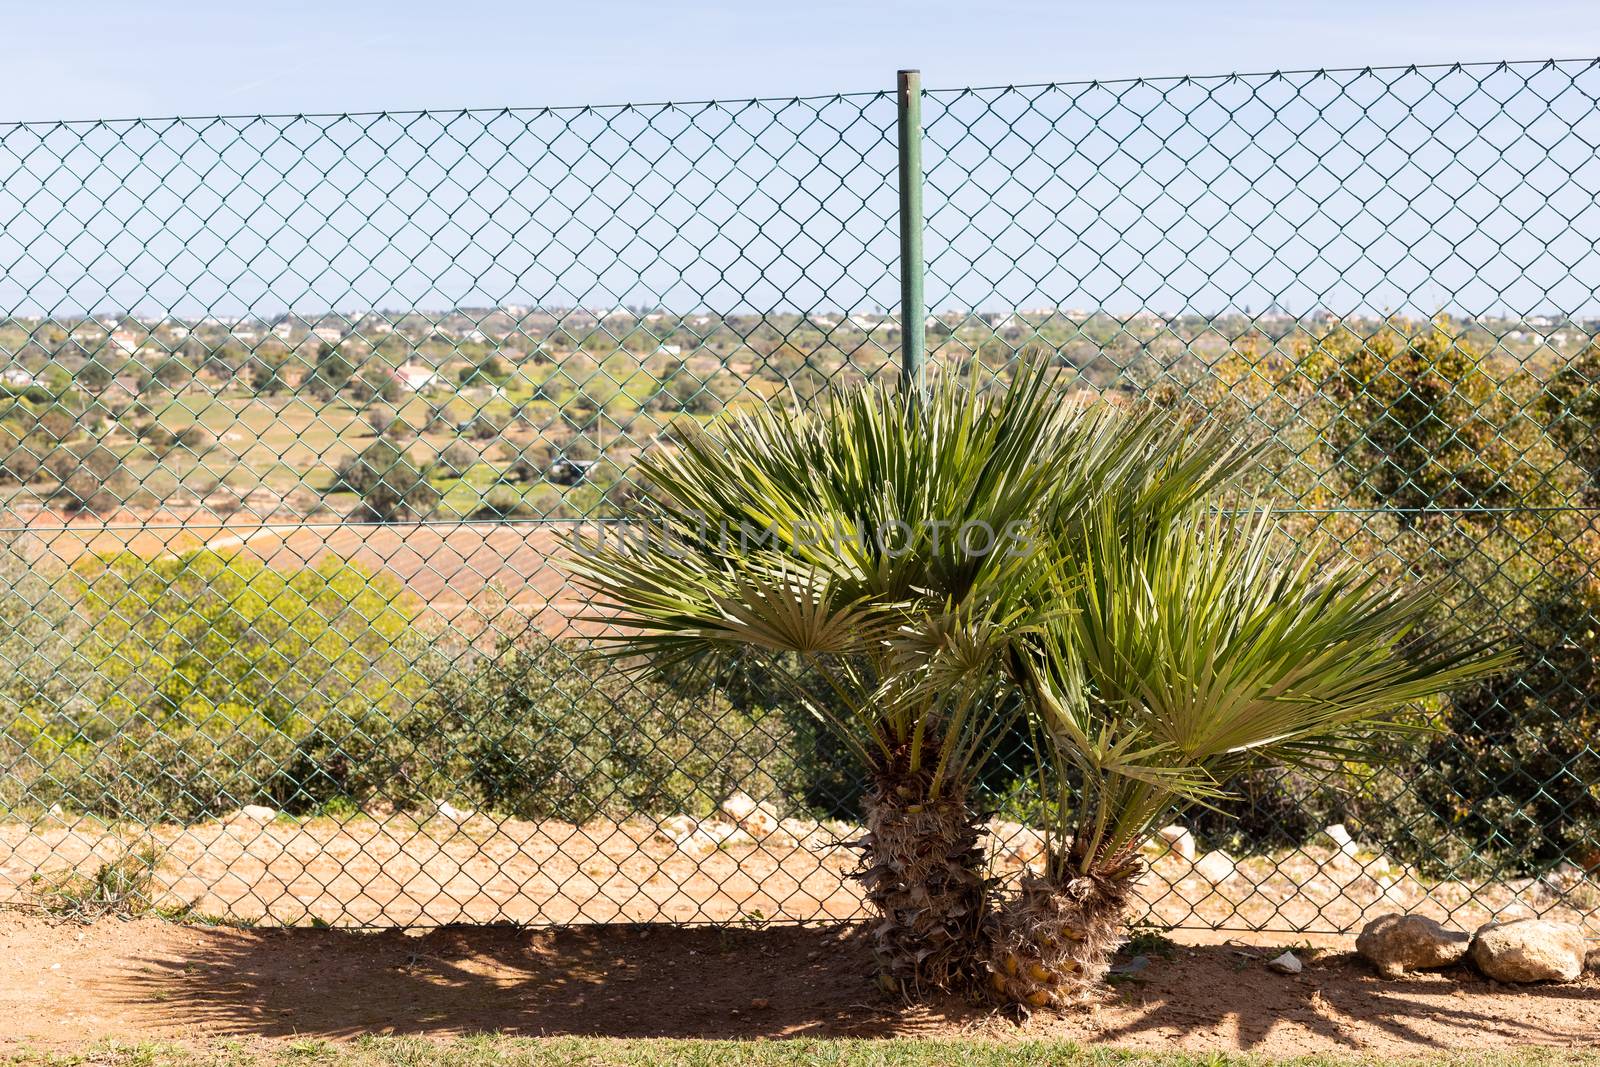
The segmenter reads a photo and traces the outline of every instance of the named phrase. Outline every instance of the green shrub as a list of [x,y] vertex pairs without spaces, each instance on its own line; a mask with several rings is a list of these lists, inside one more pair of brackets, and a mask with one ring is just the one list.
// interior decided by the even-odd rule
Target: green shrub
[[443,797],[505,815],[573,820],[685,811],[704,815],[736,788],[764,796],[790,792],[798,808],[807,792],[791,759],[797,735],[783,713],[761,705],[752,691],[734,707],[723,689],[697,680],[639,682],[573,644],[532,637],[489,654],[433,648],[413,626],[415,604],[395,579],[331,557],[309,567],[279,572],[249,557],[204,551],[151,561],[128,554],[88,559],[51,579],[13,552],[0,559],[0,654],[16,667],[0,690],[0,806],[13,810],[68,809],[114,819],[194,821],[262,802],[298,813],[388,805],[423,810]]
[[7,807],[44,810],[57,805],[68,811],[89,813],[104,818],[146,822],[203,820],[271,799],[283,769],[296,751],[293,736],[258,722],[240,724],[226,733],[169,723],[163,726],[134,721],[124,723],[103,740],[63,739],[52,732],[27,738],[14,730],[5,737],[3,757],[8,769],[3,799]]
[[363,806],[377,797],[401,807],[421,806],[440,798],[520,818],[556,818],[577,822],[596,817],[623,818],[634,814],[707,813],[735,789],[768,797],[792,787],[791,731],[780,712],[763,708],[734,708],[719,690],[685,679],[680,686],[632,678],[607,661],[566,642],[533,637],[457,663],[437,662],[441,674],[411,712],[386,722],[331,719],[314,727],[303,739],[279,782],[278,802],[289,809],[316,809],[343,798]]
[[508,485],[499,484],[489,488],[482,498],[482,504],[470,515],[473,519],[483,521],[516,518],[537,518],[542,514],[537,508],[529,504],[520,491]]
[[396,580],[330,556],[309,567],[281,572],[247,556],[200,551],[150,561],[129,553],[84,559],[53,584],[48,596],[8,598],[24,620],[66,604],[79,632],[69,655],[58,653],[49,673],[69,672],[73,701],[47,698],[37,688],[12,691],[12,728],[51,734],[63,740],[103,741],[132,721],[219,733],[259,721],[281,731],[334,714],[355,715],[407,706],[426,682],[412,666],[421,644],[409,628],[417,606]]
[[396,578],[329,556],[296,571],[280,571],[248,556],[199,551],[149,562],[127,552],[110,558],[92,558],[72,568],[78,586],[73,596],[89,619],[88,638],[79,652],[95,664],[103,692],[97,703],[118,719],[136,712],[158,723],[175,715],[201,727],[260,719],[282,730],[297,719],[313,723],[335,713],[351,716],[402,709],[422,691],[425,681],[412,666],[422,647],[410,628],[418,606]]
[[1441,325],[1413,337],[1393,327],[1361,340],[1343,330],[1323,345],[1336,369],[1324,387],[1333,401],[1334,417],[1328,431],[1336,473],[1347,483],[1353,497],[1397,509],[1403,525],[1410,525],[1419,509],[1497,507],[1541,503],[1531,497],[1545,488],[1534,447],[1538,430],[1508,389],[1489,375],[1482,352]]
[[1600,862],[1600,703],[1600,600],[1591,580],[1576,580],[1540,601],[1536,621],[1517,636],[1522,662],[1520,671],[1469,690],[1452,701],[1446,713],[1443,731],[1434,737],[1418,764],[1413,788],[1419,805],[1435,823],[1479,850],[1525,869],[1536,869],[1567,859],[1592,867]]
[[367,722],[405,715],[428,682],[418,665],[426,646],[411,626],[416,604],[395,579],[331,557],[309,567],[280,572],[248,557],[201,551],[149,561],[128,553],[84,559],[53,582],[38,576],[11,574],[4,590],[6,625],[0,629],[0,650],[21,667],[0,692],[6,803],[12,806],[62,806],[116,817],[197,819],[269,796],[303,736],[316,724],[337,720]]
[[361,516],[379,522],[396,522],[422,520],[432,513],[442,495],[429,481],[432,470],[415,462],[402,447],[385,438],[372,443],[362,452],[343,461],[337,469],[333,492],[347,491],[355,493],[361,500]]
[[1600,419],[1600,344],[1591,343],[1561,367],[1537,397],[1534,409],[1546,426],[1546,431],[1561,450],[1563,457],[1582,475],[1582,495],[1590,505],[1600,501]]
[[52,451],[45,465],[61,486],[55,497],[69,513],[87,511],[99,514],[107,514],[122,505],[131,495],[137,483],[122,463],[121,457],[113,450],[102,445],[90,443],[71,448],[60,448]]
[[115,857],[102,861],[92,874],[74,870],[48,875],[35,875],[33,882],[34,892],[44,910],[51,914],[83,920],[91,920],[110,915],[134,917],[150,911],[157,889],[155,874],[161,860],[160,852],[150,843],[125,845]]

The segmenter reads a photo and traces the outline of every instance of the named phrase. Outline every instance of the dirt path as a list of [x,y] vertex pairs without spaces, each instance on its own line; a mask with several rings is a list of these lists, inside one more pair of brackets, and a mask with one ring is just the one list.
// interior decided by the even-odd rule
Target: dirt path
[[1575,984],[1509,989],[1462,970],[1395,982],[1380,981],[1363,962],[1337,949],[1315,959],[1298,979],[1275,975],[1233,944],[1181,945],[1173,960],[1153,959],[1143,981],[1121,985],[1099,1007],[1018,1025],[957,1002],[906,1010],[872,992],[869,959],[856,927],[687,928],[617,925],[526,931],[503,927],[455,927],[416,935],[311,929],[243,930],[172,925],[153,920],[65,924],[12,912],[0,917],[0,1046],[26,1041],[61,1048],[104,1037],[132,1040],[347,1038],[365,1034],[455,1035],[485,1030],[527,1035],[724,1037],[981,1035],[1001,1040],[1051,1037],[1132,1047],[1254,1051],[1275,1055],[1353,1052],[1393,1055],[1525,1045],[1600,1046],[1600,975]]

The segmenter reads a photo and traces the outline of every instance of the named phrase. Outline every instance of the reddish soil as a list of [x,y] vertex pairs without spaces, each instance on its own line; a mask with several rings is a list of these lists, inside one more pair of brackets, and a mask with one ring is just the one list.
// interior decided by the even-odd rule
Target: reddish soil
[[1465,968],[1399,981],[1381,981],[1364,963],[1338,947],[1316,957],[1299,977],[1278,976],[1263,967],[1269,951],[1228,944],[1181,945],[1172,959],[1154,958],[1140,981],[1119,984],[1095,1007],[1018,1023],[954,1000],[912,1009],[878,995],[867,978],[869,958],[858,927],[683,928],[641,925],[590,926],[528,931],[505,927],[449,927],[419,935],[314,929],[235,930],[111,919],[84,926],[11,913],[0,918],[0,1048],[25,1041],[57,1048],[105,1037],[133,1040],[348,1038],[366,1034],[452,1035],[489,1030],[514,1034],[745,1038],[811,1036],[981,1036],[995,1039],[1064,1038],[1094,1044],[1203,1050],[1250,1050],[1275,1055],[1351,1052],[1401,1054],[1528,1045],[1574,1046],[1600,1044],[1600,977],[1592,973],[1576,984],[1513,988],[1489,982]]

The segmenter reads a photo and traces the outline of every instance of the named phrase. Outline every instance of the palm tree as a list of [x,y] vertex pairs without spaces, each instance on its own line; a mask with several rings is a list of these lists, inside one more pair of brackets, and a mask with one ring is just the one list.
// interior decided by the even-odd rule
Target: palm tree
[[1061,550],[1078,556],[1062,611],[1053,615],[1013,666],[1036,734],[1041,783],[1055,822],[1044,874],[1027,878],[1000,912],[989,962],[992,989],[1022,1009],[1068,1004],[1096,988],[1123,933],[1123,918],[1141,868],[1139,847],[1178,808],[1224,800],[1222,783],[1241,770],[1265,764],[1315,766],[1342,759],[1375,758],[1382,733],[1407,727],[1396,715],[1406,707],[1508,666],[1509,656],[1426,625],[1439,605],[1436,590],[1382,586],[1349,562],[1329,562],[1315,546],[1295,548],[1264,509],[1233,516],[1196,507],[1172,521],[1139,525],[1101,509],[1075,528]]
[[979,977],[986,899],[973,782],[1007,727],[1011,662],[1023,638],[1042,639],[1064,581],[1056,553],[1030,551],[1032,537],[1071,527],[1095,508],[1166,515],[1189,507],[1242,465],[1244,454],[1219,434],[1187,434],[1166,415],[1077,404],[1062,395],[1058,376],[1043,363],[1020,367],[1007,385],[982,388],[977,377],[937,376],[927,399],[876,387],[834,392],[804,409],[776,406],[728,415],[712,430],[641,458],[636,471],[647,489],[634,539],[587,540],[572,570],[620,629],[612,647],[619,658],[655,669],[705,667],[755,653],[771,664],[786,690],[855,756],[867,776],[860,878],[880,920],[873,928],[880,980],[887,989],[952,988]]

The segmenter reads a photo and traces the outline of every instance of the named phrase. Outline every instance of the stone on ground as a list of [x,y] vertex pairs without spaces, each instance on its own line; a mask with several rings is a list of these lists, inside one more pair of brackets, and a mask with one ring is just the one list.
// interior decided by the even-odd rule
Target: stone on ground
[[1215,851],[1204,854],[1195,862],[1194,869],[1197,874],[1214,885],[1221,883],[1234,874],[1236,870],[1236,866],[1232,858],[1222,851]]
[[778,831],[781,826],[781,819],[775,810],[769,805],[759,802],[742,792],[735,792],[723,801],[719,809],[732,823],[751,836],[758,839],[766,837]]
[[1573,924],[1541,919],[1518,919],[1507,922],[1493,922],[1480,927],[1473,939],[1470,949],[1471,959],[1485,975],[1496,980],[1514,983],[1549,981],[1573,981],[1580,977],[1584,969],[1587,947],[1581,929]]
[[1267,967],[1277,973],[1288,975],[1295,975],[1301,973],[1304,965],[1292,951],[1285,951],[1284,953],[1268,962]]
[[245,805],[234,814],[228,821],[246,820],[261,823],[269,823],[277,818],[278,812],[274,808],[263,805]]
[[1175,854],[1192,863],[1196,859],[1197,849],[1194,836],[1187,828],[1179,823],[1160,828],[1156,833],[1156,840],[1162,843]]
[[681,843],[694,833],[698,826],[697,820],[687,814],[677,814],[662,820],[658,826],[658,832],[669,840],[675,843]]
[[439,815],[446,819],[459,823],[465,822],[471,819],[475,813],[471,810],[458,807],[447,801],[440,801],[437,808]]
[[679,843],[679,849],[694,856],[705,856],[720,850],[756,845],[756,839],[736,824],[717,819],[700,822],[696,829]]
[[1342,854],[1349,858],[1354,859],[1358,857],[1359,847],[1348,830],[1342,823],[1330,825],[1323,830],[1324,834],[1332,840]]
[[1391,913],[1379,917],[1366,924],[1356,942],[1357,952],[1372,963],[1381,975],[1392,978],[1411,972],[1443,968],[1461,962],[1473,939],[1464,932],[1446,929],[1433,919],[1425,916]]

